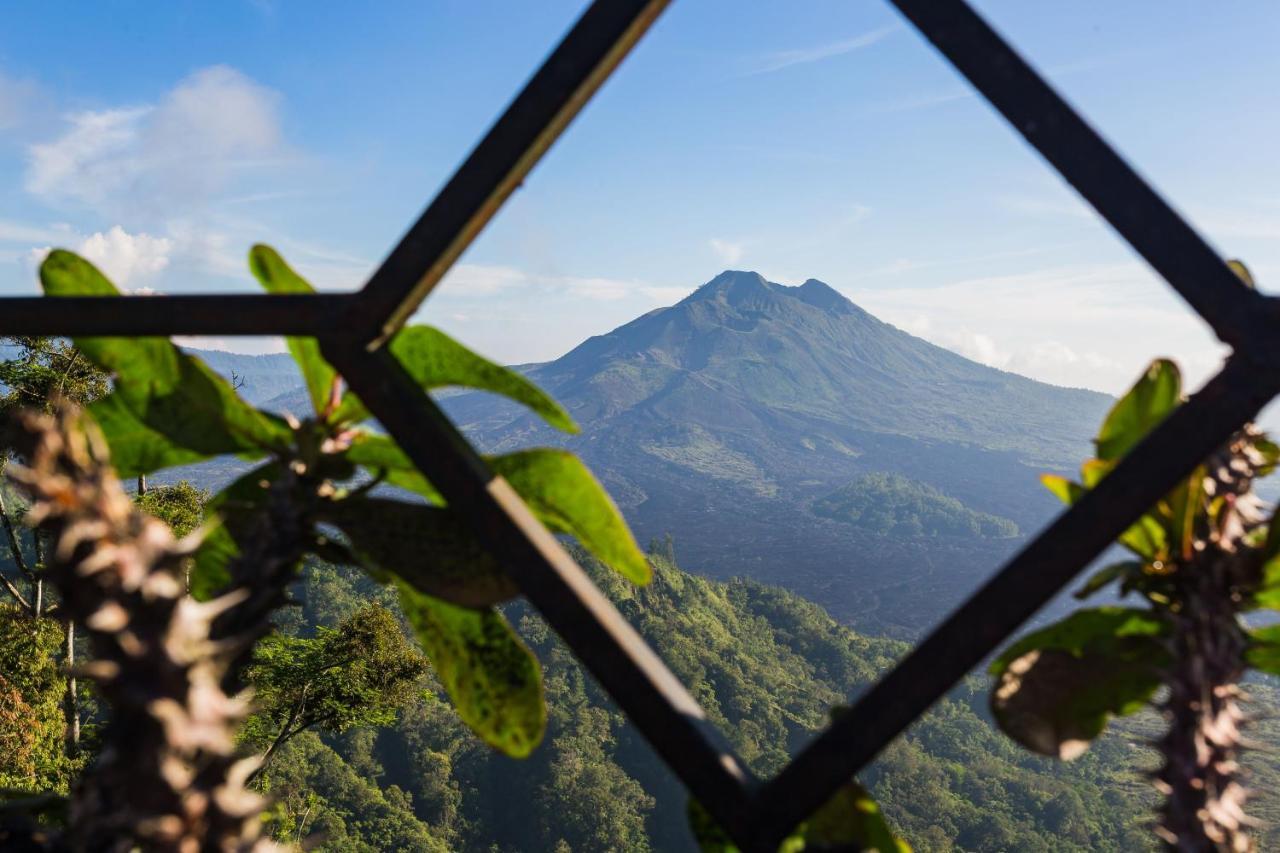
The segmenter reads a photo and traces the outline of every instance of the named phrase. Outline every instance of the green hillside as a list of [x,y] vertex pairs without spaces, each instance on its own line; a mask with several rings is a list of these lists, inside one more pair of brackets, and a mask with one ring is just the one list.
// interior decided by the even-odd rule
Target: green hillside
[[[682,788],[539,619],[518,605],[511,612],[544,663],[551,714],[547,739],[528,761],[504,759],[468,735],[447,704],[429,690],[403,711],[394,727],[328,739],[306,734],[292,742],[268,775],[283,828],[292,833],[325,830],[328,850],[440,849],[518,851],[689,850]],[[1131,759],[1157,723],[1141,717],[1124,732],[1105,737],[1080,760],[1066,765],[1033,757],[998,734],[984,718],[985,682],[976,679],[957,690],[885,752],[864,777],[902,833],[921,851],[1074,851],[1154,849],[1144,824],[1151,798]],[[859,635],[835,623],[822,609],[785,591],[749,581],[715,582],[684,573],[671,564],[669,548],[658,548],[655,583],[640,591],[597,571],[596,579],[687,685],[757,773],[770,773],[826,719],[829,707],[847,700],[906,650],[904,644]],[[381,590],[336,568],[318,567],[300,584],[292,631],[306,632],[315,624],[331,624]],[[1272,758],[1259,764],[1260,779],[1280,779]]]
[[975,511],[930,485],[913,481],[896,474],[875,473],[866,475],[815,502],[812,509],[816,515],[845,523],[877,535],[898,537],[941,536],[1004,538],[1019,535],[1016,522],[992,514]]
[[[1019,544],[993,515],[1027,531],[1042,527],[1059,508],[1037,481],[1042,470],[1071,467],[1082,454],[1110,399],[1095,392],[1056,387],[983,365],[917,338],[872,316],[826,284],[812,279],[795,288],[769,282],[754,272],[725,271],[680,301],[584,342],[556,361],[521,368],[565,405],[583,430],[568,439],[490,395],[456,394],[442,401],[451,416],[479,446],[494,452],[531,443],[564,444],[580,455],[602,479],[641,538],[673,532],[700,573],[723,579],[739,575],[782,585],[830,609],[841,620],[873,633],[911,637],[944,616]],[[809,511],[814,502],[868,474],[892,474],[932,486],[978,515],[988,532],[977,536],[886,536],[858,524],[836,524]]]
[[[583,430],[569,438],[492,395],[444,391],[440,401],[471,440],[492,453],[533,444],[566,445],[591,465],[642,539],[673,532],[700,573],[723,579],[741,575],[788,588],[828,608],[839,620],[874,634],[913,638],[957,604],[1020,544],[995,516],[1027,532],[1042,527],[1060,506],[1037,482],[1043,470],[1074,467],[1110,400],[1094,392],[1056,387],[982,365],[908,334],[872,316],[826,284],[812,279],[795,288],[769,282],[755,272],[725,271],[674,305],[653,311],[582,343],[556,361],[519,367],[563,403]],[[813,503],[877,472],[928,484],[974,513],[980,535],[886,535],[874,526],[836,522],[812,512]],[[274,358],[213,353],[214,368],[243,379],[251,390],[275,389],[282,377]],[[270,408],[297,413],[308,409],[307,392],[297,385],[269,401]],[[174,471],[207,486],[234,476],[231,466],[216,472]],[[953,514],[929,495],[933,516]]]

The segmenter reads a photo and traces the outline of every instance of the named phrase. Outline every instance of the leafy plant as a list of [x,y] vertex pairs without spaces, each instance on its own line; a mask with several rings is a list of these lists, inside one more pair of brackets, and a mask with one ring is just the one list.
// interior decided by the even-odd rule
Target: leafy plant
[[[305,381],[315,412],[300,422],[257,409],[238,396],[234,387],[197,358],[163,338],[79,338],[73,342],[98,367],[113,374],[113,391],[88,407],[106,437],[118,474],[129,478],[230,453],[259,465],[211,498],[208,509],[220,522],[196,551],[190,581],[192,594],[205,599],[239,588],[246,599],[215,623],[215,636],[231,636],[277,608],[300,560],[308,554],[358,565],[382,582],[394,583],[413,628],[463,720],[485,741],[513,756],[526,756],[542,738],[546,718],[539,666],[496,607],[518,591],[454,511],[391,439],[364,425],[371,415],[308,337],[286,341]],[[553,531],[573,535],[589,551],[638,584],[649,580],[649,567],[612,501],[582,463],[563,449],[529,449],[488,459]],[[484,359],[434,328],[410,325],[389,342],[390,350],[425,391],[459,385],[503,395],[531,409],[554,427],[570,433],[577,430],[569,415],[551,398],[519,374]],[[87,260],[58,249],[43,262],[39,275],[47,296],[116,295],[118,290]],[[271,293],[307,293],[313,289],[271,248],[259,245],[250,251],[250,268],[264,288]],[[373,486],[384,481],[420,496],[413,502],[374,495]],[[238,679],[245,660],[228,675]]]
[[[1280,526],[1266,519],[1252,490],[1255,479],[1269,474],[1280,460],[1280,449],[1256,428],[1247,425],[1129,528],[1118,540],[1131,556],[1097,571],[1075,595],[1082,600],[1110,588],[1142,598],[1142,606],[1087,608],[1015,642],[990,667],[995,681],[991,702],[996,722],[1008,735],[1031,750],[1067,760],[1081,754],[1115,716],[1129,715],[1155,702],[1165,717],[1168,729],[1156,745],[1164,761],[1155,784],[1164,796],[1158,833],[1173,850],[1253,850],[1243,807],[1248,796],[1236,761],[1242,748],[1239,682],[1249,667],[1280,675],[1280,630],[1251,630],[1242,618],[1249,610],[1280,607]],[[1124,455],[1183,402],[1181,376],[1175,363],[1158,359],[1111,409],[1095,438],[1096,457],[1083,463],[1079,482],[1045,474],[1044,485],[1070,506],[1110,473]]]

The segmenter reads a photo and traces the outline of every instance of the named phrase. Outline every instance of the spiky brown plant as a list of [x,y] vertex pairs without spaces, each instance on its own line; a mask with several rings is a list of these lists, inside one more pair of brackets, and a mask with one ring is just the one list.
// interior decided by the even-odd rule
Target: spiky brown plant
[[237,756],[233,733],[248,711],[246,698],[228,695],[223,686],[233,663],[256,636],[256,629],[211,639],[213,620],[249,598],[242,588],[202,604],[185,595],[181,567],[195,544],[176,540],[165,525],[137,511],[109,466],[105,444],[95,426],[75,410],[63,407],[53,415],[29,413],[20,416],[20,449],[28,464],[10,469],[9,476],[32,501],[28,521],[46,528],[53,544],[47,571],[64,601],[64,616],[86,626],[94,653],[84,669],[112,709],[102,752],[72,792],[68,830],[47,848],[80,851],[172,851],[176,853],[266,851],[281,849],[261,837],[263,799],[244,786],[258,759]]
[[1238,762],[1245,716],[1239,704],[1242,697],[1239,683],[1245,671],[1248,639],[1240,618],[1260,580],[1261,554],[1251,535],[1265,523],[1260,501],[1252,491],[1254,478],[1269,462],[1255,445],[1262,433],[1250,426],[1239,432],[1204,465],[1203,498],[1211,510],[1200,515],[1190,553],[1169,568],[1171,591],[1166,609],[1171,625],[1172,664],[1166,678],[1169,694],[1162,707],[1169,729],[1157,744],[1163,760],[1156,784],[1165,797],[1157,834],[1176,851],[1250,851],[1256,848],[1247,830],[1255,823],[1243,811],[1248,795]]

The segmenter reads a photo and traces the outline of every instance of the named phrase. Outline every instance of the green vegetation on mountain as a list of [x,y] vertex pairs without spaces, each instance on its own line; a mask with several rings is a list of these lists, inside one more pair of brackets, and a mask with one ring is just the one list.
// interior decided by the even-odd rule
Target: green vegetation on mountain
[[912,637],[960,602],[979,580],[1009,556],[1016,542],[998,520],[977,518],[982,535],[884,535],[877,525],[828,524],[810,512],[814,501],[873,473],[892,474],[932,486],[975,513],[1007,519],[1023,531],[1038,529],[1057,511],[1053,500],[1039,489],[1035,478],[1045,469],[1063,469],[1087,450],[1087,441],[1109,398],[1091,391],[1056,387],[974,362],[881,321],[823,282],[810,280],[797,287],[779,285],[751,272],[725,271],[674,305],[653,311],[583,342],[558,360],[519,368],[561,401],[583,429],[579,436],[560,435],[505,401],[466,392],[441,400],[448,412],[480,446],[494,453],[532,442],[564,446],[578,453],[606,485],[640,539],[674,533],[699,571],[722,579],[742,575],[785,586],[827,607],[841,620],[873,633]]
[[[692,850],[685,816],[686,792],[541,620],[520,604],[506,613],[543,662],[549,709],[548,732],[543,745],[526,760],[507,759],[470,736],[436,686],[409,701],[392,727],[354,730],[338,735],[304,733],[281,749],[263,781],[279,800],[275,826],[284,838],[326,829],[331,839],[324,850],[396,850],[416,836],[458,850],[541,851]],[[1151,762],[1142,736],[1155,722],[1144,717],[1102,738],[1081,760],[1065,766],[1028,754],[996,732],[986,717],[984,685],[976,677],[962,685],[881,755],[862,778],[901,835],[921,851],[1074,851],[1155,849],[1146,818],[1153,798],[1141,772]],[[749,581],[716,582],[687,574],[670,563],[670,548],[656,548],[652,557],[656,579],[639,590],[592,564],[593,576],[688,686],[756,772],[770,774],[826,720],[830,708],[854,695],[907,650],[903,643],[863,636],[839,625],[820,608],[782,590]],[[344,569],[316,564],[294,590],[298,601],[291,632],[310,632],[312,625],[336,625],[373,599],[395,606],[387,591]],[[1259,783],[1280,779],[1274,760],[1267,759],[1253,768]],[[1275,693],[1258,685],[1269,702]]]
[[863,476],[846,486],[816,501],[813,506],[814,513],[878,535],[899,537],[946,536],[1001,538],[1016,536],[1019,532],[1016,523],[1006,518],[973,510],[930,485],[913,481],[896,474],[874,473]]

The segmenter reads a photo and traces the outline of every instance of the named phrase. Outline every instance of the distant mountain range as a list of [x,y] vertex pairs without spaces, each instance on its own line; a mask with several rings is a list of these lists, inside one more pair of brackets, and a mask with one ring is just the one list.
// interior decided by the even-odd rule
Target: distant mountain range
[[[566,438],[520,408],[487,394],[467,393],[443,395],[445,409],[479,446],[491,453],[536,444],[563,444],[581,454],[603,480],[642,538],[672,533],[683,564],[716,577],[743,575],[788,586],[865,629],[910,636],[937,619],[1022,542],[1024,538],[958,535],[888,536],[815,513],[815,505],[869,474],[891,474],[979,514],[1011,520],[1022,532],[1035,532],[1057,508],[1037,482],[1041,471],[1073,469],[1085,453],[1111,398],[1097,392],[1057,387],[979,364],[884,323],[817,279],[793,288],[770,282],[755,272],[725,271],[675,305],[648,313],[606,334],[590,338],[556,361],[518,367],[563,403],[582,427],[581,435]],[[309,407],[288,357],[203,353],[215,369],[240,377],[247,398],[299,414]]]

